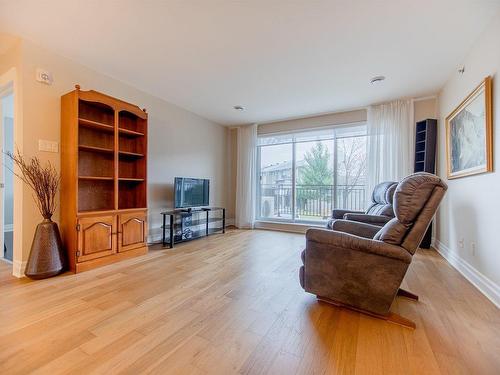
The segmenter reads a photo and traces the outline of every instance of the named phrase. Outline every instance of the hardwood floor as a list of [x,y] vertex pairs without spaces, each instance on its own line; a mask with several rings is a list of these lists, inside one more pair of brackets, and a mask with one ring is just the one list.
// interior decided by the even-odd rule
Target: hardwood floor
[[299,255],[305,244],[303,235],[265,231],[244,231],[232,230],[227,233],[179,245],[171,251],[153,247],[147,255],[77,275],[69,274],[41,281],[17,280],[10,276],[10,266],[0,262],[0,374],[82,374],[87,373],[164,374],[498,374],[500,367],[500,311],[433,251],[418,251],[404,283],[405,288],[419,295],[419,303],[399,297],[392,310],[415,321],[418,327],[414,331],[353,312],[318,303],[315,296],[307,294],[300,288],[298,280]]

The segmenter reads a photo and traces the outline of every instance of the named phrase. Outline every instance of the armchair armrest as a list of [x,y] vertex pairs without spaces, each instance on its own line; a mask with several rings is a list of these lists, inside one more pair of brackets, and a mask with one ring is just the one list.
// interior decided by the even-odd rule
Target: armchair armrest
[[338,209],[333,209],[331,218],[334,219],[343,219],[345,214],[350,213],[364,214],[363,213],[362,211],[357,211]]
[[306,233],[306,240],[322,244],[332,248],[353,250],[386,257],[398,260],[408,264],[411,263],[412,255],[403,248],[398,246],[389,244],[378,240],[369,239],[346,233],[336,231],[321,229],[308,229]]
[[361,222],[375,225],[382,226],[392,219],[392,218],[388,216],[378,215],[373,215],[358,213],[348,213],[344,214],[343,219],[353,221]]
[[381,227],[379,226],[356,221],[342,220],[333,220],[329,228],[335,231],[347,233],[355,235],[360,237],[372,239]]

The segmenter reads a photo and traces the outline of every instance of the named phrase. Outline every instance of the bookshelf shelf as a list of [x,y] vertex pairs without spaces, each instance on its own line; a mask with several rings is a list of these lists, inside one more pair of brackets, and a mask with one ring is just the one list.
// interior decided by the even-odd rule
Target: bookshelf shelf
[[123,157],[127,157],[138,158],[144,157],[144,154],[140,153],[131,152],[125,151],[119,151],[119,155]]
[[120,135],[128,136],[133,137],[139,137],[144,136],[144,133],[139,132],[127,129],[121,128],[119,128],[119,131]]
[[106,148],[93,146],[83,145],[78,145],[79,149],[85,151],[97,152],[104,153],[114,153],[114,151],[115,150]]
[[85,119],[81,118],[78,119],[80,126],[81,126],[89,128],[113,133],[114,131],[114,126],[98,122]]
[[134,178],[122,177],[124,178],[119,178],[119,181],[130,182],[142,182],[145,180],[142,178]]
[[109,177],[95,176],[79,176],[78,178],[82,180],[96,180],[109,181],[113,181],[114,179],[113,177]]

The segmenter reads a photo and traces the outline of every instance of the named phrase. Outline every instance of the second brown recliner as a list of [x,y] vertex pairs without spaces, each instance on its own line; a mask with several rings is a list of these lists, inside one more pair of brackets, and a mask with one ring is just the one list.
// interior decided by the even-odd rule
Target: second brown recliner
[[377,184],[372,193],[371,198],[372,202],[365,212],[340,209],[333,209],[331,218],[327,224],[327,228],[331,229],[332,224],[334,220],[342,219],[366,223],[381,226],[385,225],[390,220],[394,217],[393,204],[393,198],[396,187],[399,183],[391,181],[388,181]]

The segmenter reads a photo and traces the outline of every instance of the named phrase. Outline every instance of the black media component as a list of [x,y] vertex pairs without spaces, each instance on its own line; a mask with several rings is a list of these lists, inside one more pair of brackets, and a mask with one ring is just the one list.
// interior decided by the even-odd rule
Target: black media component
[[[414,172],[426,172],[435,174],[436,154],[437,126],[437,119],[425,119],[427,120],[420,121],[416,123],[415,140],[415,155]],[[432,227],[432,223],[431,223],[420,245],[421,248],[429,249],[431,245]]]

